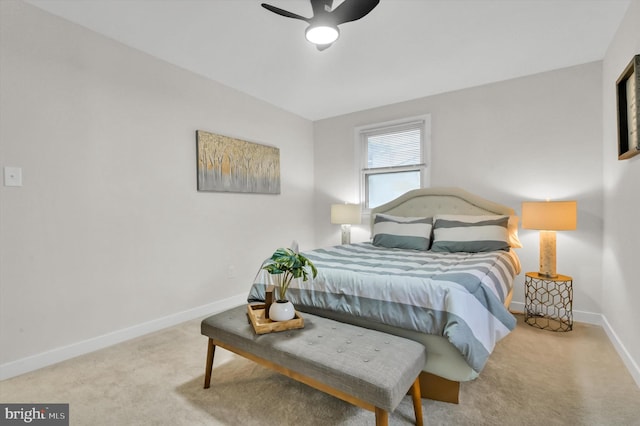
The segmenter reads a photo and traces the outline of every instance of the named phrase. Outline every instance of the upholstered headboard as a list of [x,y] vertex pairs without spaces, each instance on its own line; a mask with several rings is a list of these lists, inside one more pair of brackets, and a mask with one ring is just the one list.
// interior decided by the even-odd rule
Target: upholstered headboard
[[[371,229],[373,229],[375,214],[380,213],[405,217],[432,217],[437,214],[480,215],[504,215],[515,216],[515,211],[509,207],[489,201],[459,188],[439,187],[441,188],[427,188],[412,190],[389,202],[371,210]],[[517,220],[515,225],[517,230]]]

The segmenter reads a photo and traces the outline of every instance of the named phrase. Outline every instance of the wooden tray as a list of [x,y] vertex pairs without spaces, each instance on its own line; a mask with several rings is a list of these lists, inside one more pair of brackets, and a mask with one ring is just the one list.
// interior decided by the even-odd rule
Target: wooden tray
[[286,321],[273,321],[270,319],[265,318],[265,304],[253,304],[255,305],[248,304],[248,316],[256,334],[263,334],[288,330],[293,329],[299,329],[304,327],[304,321],[300,314],[296,311],[293,319]]

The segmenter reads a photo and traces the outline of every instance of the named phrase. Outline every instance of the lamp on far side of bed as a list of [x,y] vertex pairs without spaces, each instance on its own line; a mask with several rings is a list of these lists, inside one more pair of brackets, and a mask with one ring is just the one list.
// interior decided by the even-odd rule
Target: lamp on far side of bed
[[348,204],[333,204],[331,207],[331,224],[340,224],[342,228],[342,244],[350,244],[350,235],[351,231],[350,228],[352,224],[361,224],[361,208],[359,204]]
[[523,229],[532,229],[540,231],[540,268],[539,275],[544,277],[553,278],[557,277],[556,268],[556,231],[575,230],[577,225],[577,201],[534,201],[534,202],[522,202],[522,225]]

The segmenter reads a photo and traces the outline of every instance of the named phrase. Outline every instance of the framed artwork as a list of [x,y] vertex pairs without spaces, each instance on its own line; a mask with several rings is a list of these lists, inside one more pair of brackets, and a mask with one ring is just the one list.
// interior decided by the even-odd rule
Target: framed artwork
[[618,147],[618,159],[622,160],[630,158],[640,153],[640,55],[636,55],[622,73],[616,82],[617,96]]
[[197,191],[280,194],[280,154],[278,148],[259,144],[203,131],[197,129],[196,134],[197,156]]

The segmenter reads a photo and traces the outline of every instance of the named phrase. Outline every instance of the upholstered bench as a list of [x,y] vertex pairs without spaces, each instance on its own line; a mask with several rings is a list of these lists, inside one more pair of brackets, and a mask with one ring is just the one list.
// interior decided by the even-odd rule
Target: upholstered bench
[[259,335],[255,334],[247,316],[247,306],[243,305],[204,319],[201,324],[201,333],[209,338],[204,388],[210,388],[213,360],[216,346],[224,348],[294,379],[355,405],[375,412],[376,425],[387,425],[389,413],[395,409],[407,392],[411,391],[417,424],[422,425],[422,409],[418,377],[425,363],[426,352],[424,346],[411,340],[309,314],[303,314],[305,328]]

